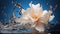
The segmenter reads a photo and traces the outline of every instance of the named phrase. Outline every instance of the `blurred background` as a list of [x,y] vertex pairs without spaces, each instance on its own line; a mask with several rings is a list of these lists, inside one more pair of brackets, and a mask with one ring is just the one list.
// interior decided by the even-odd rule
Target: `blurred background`
[[21,8],[17,7],[16,8],[14,4],[13,3],[13,2],[17,2],[18,3],[26,10],[28,7],[29,9],[29,3],[32,1],[33,4],[37,4],[40,3],[44,11],[45,10],[52,10],[52,11],[55,16],[55,18],[49,23],[50,27],[51,28],[46,31],[49,32],[53,33],[54,32],[55,34],[55,31],[58,31],[59,33],[60,29],[60,0],[0,0],[0,23],[7,24],[9,23],[9,18],[13,17],[12,16],[13,11],[14,13],[17,17],[18,17],[22,16],[19,14],[19,12]]

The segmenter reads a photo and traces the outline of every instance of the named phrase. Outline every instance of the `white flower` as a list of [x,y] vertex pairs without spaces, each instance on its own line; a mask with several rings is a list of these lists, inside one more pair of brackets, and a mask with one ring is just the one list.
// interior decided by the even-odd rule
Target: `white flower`
[[53,21],[54,15],[50,15],[52,14],[52,11],[48,10],[50,11],[44,10],[43,10],[39,3],[35,5],[33,3],[32,5],[32,1],[29,5],[31,7],[26,10],[23,9],[22,11],[22,15],[21,18],[16,20],[18,22],[19,22],[24,25],[30,23],[28,24],[32,24],[30,25],[36,29],[36,30],[40,32],[45,30],[45,28],[44,24],[47,25],[48,25],[48,21],[49,23],[52,19]]

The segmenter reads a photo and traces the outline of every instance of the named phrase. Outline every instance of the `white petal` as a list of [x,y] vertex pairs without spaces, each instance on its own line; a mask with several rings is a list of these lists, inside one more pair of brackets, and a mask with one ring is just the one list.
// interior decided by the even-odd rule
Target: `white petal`
[[55,16],[53,14],[51,17],[50,15],[49,22],[53,20]]
[[23,8],[21,12],[22,12],[22,15],[25,11]]
[[40,32],[44,32],[45,29],[42,23],[40,26],[35,27],[36,30]]
[[43,16],[49,12],[46,10],[44,10],[42,15],[40,16]]

